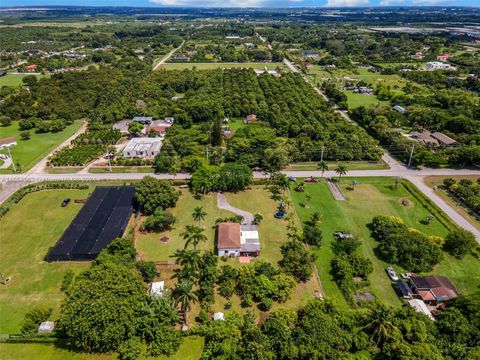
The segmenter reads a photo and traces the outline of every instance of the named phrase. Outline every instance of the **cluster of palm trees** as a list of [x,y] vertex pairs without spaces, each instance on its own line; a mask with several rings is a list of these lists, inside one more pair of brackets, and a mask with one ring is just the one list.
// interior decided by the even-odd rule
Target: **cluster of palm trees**
[[[342,176],[346,175],[348,171],[348,167],[345,164],[339,163],[335,169],[334,168],[335,173],[339,176],[339,181],[340,181]],[[329,169],[328,163],[324,161],[320,161],[317,165],[318,169],[321,170],[321,177],[323,177],[325,171],[328,171]]]
[[199,244],[208,240],[207,236],[204,233],[204,228],[200,227],[201,223],[207,215],[202,206],[196,206],[192,214],[192,218],[199,225],[186,225],[185,230],[181,235],[185,241],[184,249],[178,250],[175,254],[175,264],[182,266],[176,273],[178,283],[172,293],[177,305],[181,310],[183,316],[184,324],[187,324],[188,314],[192,303],[198,302],[198,297],[196,293],[193,289],[198,280],[199,273],[201,265],[201,257],[200,252],[197,248]]

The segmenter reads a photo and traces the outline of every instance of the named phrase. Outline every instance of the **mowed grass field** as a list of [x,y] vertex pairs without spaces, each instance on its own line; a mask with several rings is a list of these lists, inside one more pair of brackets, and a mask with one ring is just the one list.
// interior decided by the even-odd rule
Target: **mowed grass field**
[[[4,86],[14,86],[23,85],[22,79],[26,76],[28,75],[20,74],[8,74],[0,77],[0,88]],[[47,77],[47,75],[34,75],[39,79],[45,77]]]
[[[205,250],[214,250],[214,242],[215,232],[213,227],[217,218],[234,216],[234,214],[230,212],[218,209],[217,204],[216,194],[206,196],[202,199],[195,199],[188,189],[181,189],[182,194],[179,199],[175,208],[168,210],[178,219],[172,230],[164,232],[141,233],[137,231],[135,239],[135,246],[138,252],[144,260],[160,262],[174,262],[173,256],[177,250],[183,249],[185,242],[181,234],[185,231],[185,225],[199,225],[191,217],[195,207],[202,206],[207,214],[205,219],[199,224],[205,229],[204,233],[207,237],[208,241],[200,244],[198,249]],[[168,236],[170,240],[163,244],[159,239],[164,236]],[[142,217],[139,221],[139,223],[144,221],[146,217]]]
[[169,70],[176,70],[191,69],[195,68],[198,70],[225,69],[232,68],[244,68],[263,69],[274,70],[278,68],[287,69],[283,63],[268,63],[270,62],[262,63],[251,62],[241,63],[233,63],[229,62],[223,63],[215,63],[165,63],[160,67]]
[[[22,360],[26,359],[45,360],[110,360],[117,359],[116,354],[92,354],[80,353],[52,345],[46,344],[0,344],[0,358],[3,360]],[[161,356],[147,359],[167,360],[196,360],[200,358],[203,350],[204,338],[197,336],[185,337],[177,353],[171,357]]]
[[[17,139],[17,145],[11,147],[10,149],[15,165],[17,162],[21,164],[22,173],[26,171],[51,152],[57,146],[75,133],[82,125],[82,120],[77,120],[72,124],[67,126],[63,131],[56,133],[52,133],[36,134],[34,129],[30,130],[31,138],[28,140],[20,140],[20,134],[21,132],[18,127],[18,122],[14,121],[10,126],[4,127],[0,127],[0,138],[13,137]],[[12,173],[13,169],[1,169],[0,173]],[[7,154],[7,150],[2,150],[1,153]]]
[[[74,204],[73,199],[84,199],[89,195],[89,190],[46,190],[26,195],[19,203],[12,206],[10,210],[0,221],[0,255],[1,273],[7,277],[11,277],[11,281],[6,285],[0,285],[0,334],[11,333],[18,333],[25,314],[34,307],[43,304],[53,307],[55,311],[53,317],[58,316],[60,303],[63,298],[60,288],[64,274],[69,269],[80,271],[88,267],[89,262],[69,262],[47,263],[44,258],[48,251],[61,236],[81,208],[81,205]],[[72,202],[66,207],[61,207],[61,201],[67,197],[72,197]]]
[[[371,236],[368,226],[374,216],[379,215],[392,215],[401,217],[409,227],[413,227],[429,235],[446,236],[449,231],[436,219],[429,225],[423,225],[420,221],[430,214],[429,210],[422,205],[401,184],[395,190],[393,178],[359,178],[355,179],[358,183],[353,191],[346,189],[353,179],[347,178],[342,180],[341,189],[346,197],[346,201],[335,201],[324,180],[317,184],[306,184],[306,190],[302,193],[291,191],[292,197],[296,207],[297,213],[302,221],[306,220],[312,212],[317,211],[322,215],[323,243],[321,248],[315,250],[317,254],[317,266],[323,288],[327,296],[333,296],[341,299],[342,295],[339,290],[330,273],[330,263],[334,255],[330,245],[334,242],[333,231],[344,231],[351,232],[361,240],[362,244],[358,252],[372,261],[374,270],[369,278],[371,283],[369,290],[385,303],[392,306],[399,306],[401,302],[392,287],[391,283],[384,270],[386,266],[390,265],[377,258],[374,252],[377,243]],[[480,262],[469,255],[462,260],[455,259],[445,254],[444,260],[433,270],[432,274],[447,275],[460,292],[469,293],[477,290],[480,285]],[[309,209],[305,207],[306,202],[305,193],[310,193],[312,197]],[[409,205],[405,206],[401,204],[402,199],[408,200]],[[393,266],[400,272],[404,270],[397,266]]]
[[[327,161],[328,166],[329,170],[333,170],[340,164],[347,166],[348,170],[370,170],[389,169],[389,166],[383,161],[340,161],[336,162],[332,161]],[[287,166],[284,170],[303,171],[319,170],[318,162],[305,162],[293,163]]]

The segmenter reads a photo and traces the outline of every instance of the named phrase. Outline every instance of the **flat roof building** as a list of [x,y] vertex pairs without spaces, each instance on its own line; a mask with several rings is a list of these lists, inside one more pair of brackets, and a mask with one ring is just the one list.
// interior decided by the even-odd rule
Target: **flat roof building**
[[128,142],[126,146],[123,150],[123,157],[128,158],[133,158],[138,157],[142,158],[149,157],[153,157],[160,153],[161,148],[163,144],[162,139],[158,137],[148,138],[150,137],[142,137],[140,138],[133,138]]

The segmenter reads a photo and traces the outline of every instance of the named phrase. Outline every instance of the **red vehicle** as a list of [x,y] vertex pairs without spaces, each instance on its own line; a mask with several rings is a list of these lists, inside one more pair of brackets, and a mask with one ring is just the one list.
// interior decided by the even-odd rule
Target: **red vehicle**
[[308,183],[316,183],[319,181],[316,179],[317,178],[311,177],[304,180],[304,181]]

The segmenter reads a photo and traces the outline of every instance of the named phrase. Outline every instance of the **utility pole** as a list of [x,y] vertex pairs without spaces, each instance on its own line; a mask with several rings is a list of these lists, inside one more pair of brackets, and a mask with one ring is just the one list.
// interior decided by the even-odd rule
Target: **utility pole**
[[324,151],[324,147],[322,144],[321,153],[321,158],[320,162],[323,162]]
[[415,144],[413,144],[411,150],[409,159],[408,163],[408,167],[410,167],[412,162],[413,152],[414,152]]

